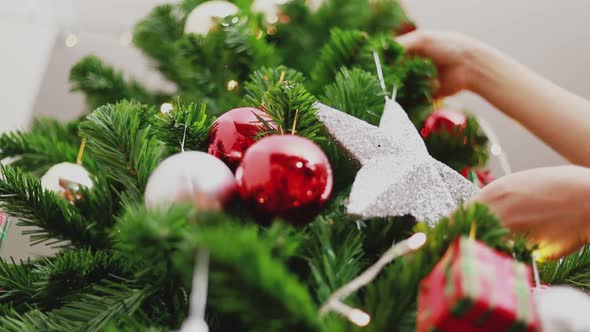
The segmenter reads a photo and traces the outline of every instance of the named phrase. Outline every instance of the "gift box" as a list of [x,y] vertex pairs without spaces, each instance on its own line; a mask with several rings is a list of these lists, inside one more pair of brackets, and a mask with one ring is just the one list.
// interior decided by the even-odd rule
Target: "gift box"
[[532,273],[530,267],[516,261],[511,257],[496,251],[482,243],[462,236],[454,241],[441,260],[427,277],[422,280],[420,284],[418,304],[417,331],[422,332],[529,332],[540,331],[540,325],[530,290],[532,283]]

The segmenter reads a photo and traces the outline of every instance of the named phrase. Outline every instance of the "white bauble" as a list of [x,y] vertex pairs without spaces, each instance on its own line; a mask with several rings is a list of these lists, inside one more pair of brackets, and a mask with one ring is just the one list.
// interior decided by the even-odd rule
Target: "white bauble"
[[325,0],[307,0],[306,3],[312,12],[314,12],[318,11],[320,7],[324,4]]
[[145,193],[145,205],[150,208],[165,208],[176,202],[191,202],[199,209],[215,209],[226,203],[236,192],[237,188],[236,181],[232,172],[222,161],[207,153],[191,151],[179,153],[168,158],[159,165],[149,178]]
[[66,162],[57,164],[51,167],[48,171],[41,179],[41,183],[43,188],[50,191],[63,195],[69,190],[74,189],[70,186],[83,186],[91,189],[93,185],[90,175],[83,166],[73,163]]
[[542,324],[542,330],[545,332],[581,332],[590,331],[590,295],[574,288],[561,286],[557,286],[544,289],[535,290],[534,295],[538,314]]
[[273,24],[278,22],[281,11],[281,6],[287,3],[290,0],[256,0],[252,3],[251,10],[256,13],[262,13],[264,16],[267,22]]
[[216,26],[218,20],[222,19],[228,16],[237,14],[239,12],[239,8],[231,2],[218,0],[211,0],[203,3],[194,8],[188,16],[185,25],[185,33],[192,33],[200,35],[206,35],[210,32],[212,28]]

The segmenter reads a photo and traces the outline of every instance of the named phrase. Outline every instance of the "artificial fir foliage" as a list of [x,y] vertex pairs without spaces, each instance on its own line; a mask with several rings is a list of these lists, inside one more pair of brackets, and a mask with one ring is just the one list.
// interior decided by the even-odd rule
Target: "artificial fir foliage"
[[[381,55],[386,83],[398,85],[398,99],[418,129],[432,110],[432,83],[437,71],[429,60],[407,55],[391,34],[408,20],[396,1],[330,0],[313,13],[302,0],[293,0],[281,8],[288,21],[267,25],[260,15],[251,13],[249,0],[234,1],[242,10],[238,16],[225,19],[207,37],[184,34],[185,17],[203,0],[186,0],[174,5],[160,5],[135,27],[134,42],[178,89],[170,94],[150,91],[93,56],[85,58],[72,69],[72,89],[84,92],[89,106],[88,113],[65,125],[49,119],[36,120],[30,129],[0,136],[0,157],[15,160],[0,169],[0,208],[22,225],[35,227],[26,230],[35,243],[46,242],[60,248],[55,256],[20,262],[0,262],[0,331],[167,331],[178,329],[187,317],[195,255],[199,248],[207,248],[211,257],[206,319],[212,331],[354,331],[362,330],[336,314],[320,318],[318,309],[330,294],[371,265],[392,244],[419,230],[427,235],[426,245],[414,254],[394,260],[373,283],[346,299],[346,303],[370,313],[372,321],[363,331],[414,331],[418,283],[431,271],[453,240],[477,227],[477,239],[526,263],[531,258],[522,238],[507,241],[507,232],[484,206],[463,207],[431,228],[408,217],[360,220],[346,214],[345,205],[356,170],[325,133],[312,105],[318,100],[376,125],[383,110],[383,95],[375,74],[372,51]],[[334,193],[321,214],[305,227],[294,227],[280,221],[262,227],[239,199],[220,213],[200,212],[184,204],[161,210],[147,210],[142,201],[148,177],[162,160],[178,152],[184,134],[186,150],[206,151],[211,125],[219,114],[242,105],[264,109],[277,125],[275,130],[302,136],[319,143],[330,159],[334,173]],[[82,138],[88,141],[82,164],[93,176],[93,189],[82,191],[82,199],[70,203],[54,193],[44,190],[39,179],[53,164],[75,161]],[[487,160],[486,140],[471,117],[465,130],[471,144],[462,144],[443,135],[426,142],[431,153],[456,169],[479,166]],[[590,250],[586,249],[558,263],[542,265],[543,280],[552,284],[569,283],[590,290]],[[165,115],[159,111],[162,102],[172,102],[173,110]]]

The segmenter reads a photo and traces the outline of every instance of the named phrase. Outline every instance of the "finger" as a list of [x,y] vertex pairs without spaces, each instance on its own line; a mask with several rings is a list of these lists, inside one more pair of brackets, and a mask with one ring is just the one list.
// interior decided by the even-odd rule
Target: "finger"
[[396,38],[396,41],[403,46],[408,53],[418,54],[419,55],[423,55],[425,43],[425,36],[424,32],[420,30],[415,31],[411,32]]
[[442,98],[454,95],[461,91],[465,88],[466,84],[466,74],[461,67],[452,67],[448,68],[444,67],[439,67],[439,76],[441,79],[441,84],[440,88],[436,91],[436,95],[438,98]]
[[491,188],[488,186],[486,187],[485,187],[474,196],[471,200],[472,203],[475,203],[488,204],[492,201],[493,193],[487,188]]
[[433,96],[435,99],[442,98],[440,95],[441,84],[439,79],[435,79],[431,81],[432,92]]

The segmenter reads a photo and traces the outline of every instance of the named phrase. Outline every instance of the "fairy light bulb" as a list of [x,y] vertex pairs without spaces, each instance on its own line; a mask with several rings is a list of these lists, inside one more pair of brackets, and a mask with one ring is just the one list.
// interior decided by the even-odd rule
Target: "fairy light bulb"
[[498,156],[502,154],[502,149],[500,145],[498,144],[493,144],[490,149],[492,154],[496,156]]
[[78,41],[78,38],[76,34],[71,33],[66,37],[65,42],[66,47],[71,48],[72,48],[77,45]]
[[160,108],[161,113],[167,114],[171,112],[173,109],[174,108],[172,104],[170,103],[163,103]]
[[423,246],[426,243],[427,237],[425,233],[416,233],[406,241],[408,241],[408,247],[412,250],[416,250]]
[[368,325],[370,323],[371,319],[370,315],[369,315],[363,311],[358,309],[352,309],[348,315],[348,319],[354,324],[360,327],[364,327]]
[[119,39],[120,44],[125,47],[130,45],[133,39],[133,35],[131,31],[126,31],[122,33]]
[[235,80],[231,80],[227,82],[227,89],[228,91],[232,91],[236,90],[239,86],[239,83]]

